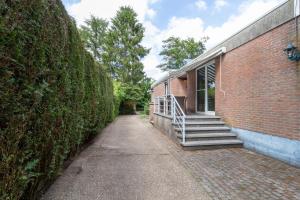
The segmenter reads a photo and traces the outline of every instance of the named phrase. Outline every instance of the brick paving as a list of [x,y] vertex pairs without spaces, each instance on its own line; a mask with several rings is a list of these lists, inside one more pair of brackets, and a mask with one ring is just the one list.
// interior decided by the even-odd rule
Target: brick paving
[[163,146],[167,147],[168,151],[184,166],[203,187],[212,199],[230,199],[245,200],[258,199],[269,200],[287,200],[300,199],[300,169],[286,164],[280,161],[271,158],[242,148],[238,148],[211,150],[183,151],[180,146],[176,144],[156,129],[156,136],[159,137]]

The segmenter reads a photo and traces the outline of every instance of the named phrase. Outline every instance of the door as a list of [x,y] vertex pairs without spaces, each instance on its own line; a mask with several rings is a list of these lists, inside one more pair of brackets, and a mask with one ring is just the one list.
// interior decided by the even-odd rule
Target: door
[[210,114],[214,115],[215,109],[215,68],[214,64],[210,64],[202,67],[197,70],[196,75],[197,82],[196,93],[196,108],[197,112],[206,114]]

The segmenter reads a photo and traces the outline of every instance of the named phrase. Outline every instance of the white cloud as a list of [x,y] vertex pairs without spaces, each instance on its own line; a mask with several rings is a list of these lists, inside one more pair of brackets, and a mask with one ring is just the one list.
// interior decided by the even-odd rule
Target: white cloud
[[169,22],[167,29],[161,32],[163,33],[161,33],[163,36],[165,40],[167,37],[174,36],[182,38],[186,38],[191,37],[198,38],[198,39],[202,37],[203,29],[203,24],[204,26],[202,19],[197,17],[198,18],[184,18],[172,17],[170,21]]
[[196,7],[200,10],[206,10],[207,8],[206,2],[203,0],[199,0],[195,2]]
[[228,5],[228,2],[225,0],[215,0],[214,5],[216,10],[221,10],[221,8],[222,8],[227,5]]
[[[142,44],[151,49],[151,51],[149,55],[143,59],[143,62],[145,67],[144,71],[151,77],[156,79],[162,75],[161,71],[155,67],[161,63],[161,57],[159,57],[159,53],[161,50],[162,40],[166,39],[171,36],[183,38],[192,37],[198,40],[203,36],[207,36],[210,38],[206,44],[207,48],[210,48],[228,37],[255,20],[258,17],[285,0],[245,0],[239,7],[238,11],[232,15],[220,26],[205,26],[205,22],[199,17],[193,18],[177,17],[173,17],[170,19],[166,28],[161,30],[154,25],[151,21],[151,17],[155,16],[156,11],[151,8],[151,4],[160,0],[132,0],[128,1],[124,0],[115,0],[111,1],[97,0],[82,0],[78,3],[74,4],[67,8],[68,12],[76,19],[79,24],[83,23],[86,18],[88,18],[92,14],[96,16],[108,19],[113,17],[120,6],[129,5],[138,13],[138,17],[145,27],[145,37]],[[219,4],[219,6],[224,5],[225,0],[217,0],[214,2],[224,2]]]
[[230,36],[246,26],[255,20],[256,18],[261,16],[285,0],[247,0],[240,5],[236,14],[232,15],[220,26],[209,26],[205,27],[202,18],[181,18],[175,17],[171,18],[167,27],[165,30],[159,30],[152,27],[151,26],[152,34],[146,34],[147,43],[149,47],[152,47],[152,50],[149,56],[149,59],[145,59],[145,69],[154,73],[151,73],[152,77],[156,78],[160,76],[156,68],[154,71],[155,66],[160,63],[160,58],[156,55],[158,55],[161,49],[162,42],[161,41],[171,36],[174,36],[182,38],[192,37],[198,40],[203,36],[207,36],[211,39],[208,40],[206,45],[207,49],[211,48],[220,42],[224,40]]
[[84,21],[89,18],[91,14],[101,18],[109,19],[115,16],[116,13],[118,9],[122,6],[129,6],[133,8],[137,13],[138,14],[138,18],[140,21],[144,21],[147,17],[151,18],[155,16],[155,12],[154,10],[150,8],[150,5],[157,2],[159,0],[129,0],[131,1],[125,0],[113,0],[109,1],[103,0],[82,0],[79,2],[71,5],[67,7],[69,14],[75,18],[78,24],[83,24]]
[[161,63],[161,58],[159,57],[159,53],[161,50],[162,45],[162,41],[172,36],[177,37],[184,39],[191,37],[196,38],[197,40],[203,36],[203,22],[201,18],[184,18],[172,17],[169,22],[166,29],[160,30],[156,27],[150,22],[143,23],[146,29],[145,38],[142,44],[152,49],[150,53],[143,61],[145,68],[145,72],[150,76],[155,79],[156,79],[164,74],[155,67]]
[[210,38],[207,43],[207,48],[211,48],[212,47],[218,43],[232,35],[241,29],[248,25],[256,19],[264,14],[285,0],[248,0],[246,1],[245,1],[239,6],[237,14],[233,15],[230,16],[229,19],[220,26],[208,26],[205,30],[204,34]]
[[100,0],[82,0],[79,2],[71,5],[67,4],[68,13],[76,19],[78,25],[82,25],[86,19],[93,15],[97,17],[104,18],[108,20],[115,16],[118,9],[122,6],[129,6],[133,8],[138,15],[138,19],[142,22],[146,29],[145,32],[145,38],[143,44],[149,48],[152,48],[151,54],[146,57],[143,61],[147,75],[151,77],[157,77],[158,74],[160,74],[160,70],[155,68],[160,62],[160,60],[156,50],[158,47],[152,47],[152,38],[159,34],[159,30],[152,24],[150,20],[156,15],[156,11],[149,7],[153,4],[161,0],[114,0],[110,1]]

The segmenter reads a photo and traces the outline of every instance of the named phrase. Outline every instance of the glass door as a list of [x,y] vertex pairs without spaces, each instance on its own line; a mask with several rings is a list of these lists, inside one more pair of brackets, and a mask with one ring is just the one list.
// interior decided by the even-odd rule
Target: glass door
[[207,111],[205,112],[215,112],[215,67],[214,65],[210,65],[206,67],[207,75],[206,79],[207,79]]
[[212,65],[208,65],[198,69],[196,75],[197,73],[197,77],[196,98],[196,106],[197,112],[209,114],[214,114],[215,110],[215,67],[212,63]]
[[205,77],[206,72],[205,67],[204,67],[197,70],[197,103],[197,112],[205,112],[205,94],[206,88],[205,84],[206,82]]

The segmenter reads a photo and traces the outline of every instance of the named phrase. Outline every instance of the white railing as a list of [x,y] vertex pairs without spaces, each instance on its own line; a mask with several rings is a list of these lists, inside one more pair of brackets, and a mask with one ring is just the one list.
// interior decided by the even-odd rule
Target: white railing
[[155,97],[154,106],[154,113],[172,117],[172,122],[177,125],[181,133],[182,137],[182,143],[185,143],[185,120],[186,116],[177,100],[176,100],[175,96],[171,94],[172,95],[161,96]]
[[166,96],[161,96],[155,97],[154,108],[154,113],[155,113],[167,116],[172,116],[171,101],[171,99],[170,95]]

